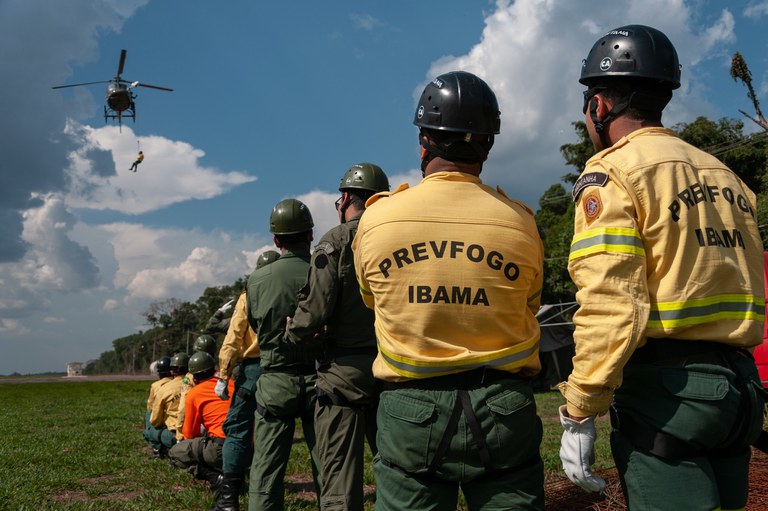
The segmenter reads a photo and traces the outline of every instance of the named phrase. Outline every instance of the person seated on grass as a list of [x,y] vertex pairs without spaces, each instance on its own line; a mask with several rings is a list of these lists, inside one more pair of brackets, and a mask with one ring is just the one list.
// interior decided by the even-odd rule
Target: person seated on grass
[[[195,380],[193,374],[188,371],[182,380],[179,402],[179,409],[177,422],[179,426],[183,426],[185,418],[185,398],[190,389],[195,386]],[[203,351],[215,356],[217,348],[216,341],[214,337],[210,335],[202,335],[197,338],[193,344],[193,357],[195,353]]]
[[160,388],[166,383],[172,380],[170,373],[170,366],[171,358],[167,356],[163,356],[155,362],[155,370],[157,373],[159,379],[151,384],[147,404],[147,408],[144,421],[145,428],[142,436],[149,442],[150,440],[150,432],[152,428],[150,424],[150,418],[152,409]]
[[171,359],[170,373],[173,378],[160,388],[152,409],[150,417],[150,425],[149,440],[153,450],[151,458],[165,458],[169,448],[182,438],[182,426],[179,422],[179,404],[183,379],[188,367],[189,357],[186,353],[180,353],[174,355]]
[[[194,376],[195,386],[190,389],[185,398],[185,418],[182,431],[184,439],[172,446],[168,453],[171,466],[186,470],[198,479],[209,481],[212,492],[217,493],[222,481],[222,448],[225,436],[222,426],[229,410],[230,399],[223,400],[214,392],[217,381],[214,358],[209,352],[201,351],[193,354],[189,362],[189,372]],[[230,379],[229,388],[230,395],[234,393],[234,381]]]

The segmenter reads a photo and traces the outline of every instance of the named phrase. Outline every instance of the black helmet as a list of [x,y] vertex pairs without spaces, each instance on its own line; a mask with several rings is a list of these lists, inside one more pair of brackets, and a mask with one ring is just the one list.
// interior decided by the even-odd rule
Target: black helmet
[[280,257],[280,253],[276,251],[272,250],[267,250],[259,255],[256,265],[257,269],[270,264],[275,261]]
[[500,113],[496,96],[489,86],[480,78],[468,72],[456,71],[438,76],[426,86],[419,100],[413,123],[421,128],[486,135],[498,134],[500,130]]
[[297,199],[284,199],[275,205],[270,215],[270,232],[274,234],[284,235],[295,234],[311,230],[314,225],[311,213],[306,205]]
[[172,356],[170,362],[171,370],[179,373],[187,371],[188,363],[190,358],[187,354],[183,352],[179,352]]
[[216,341],[214,337],[210,335],[202,335],[197,338],[193,344],[193,352],[206,352],[212,355],[216,352]]
[[680,87],[680,67],[677,52],[665,34],[654,28],[642,25],[627,25],[610,31],[595,43],[583,63],[579,82],[585,85],[592,86],[606,83],[605,78],[615,78],[619,77],[648,79],[651,83],[672,90]]
[[213,356],[209,353],[204,351],[200,351],[195,353],[189,358],[188,367],[189,372],[196,376],[197,374],[214,369],[215,362]]
[[352,190],[363,190],[375,193],[389,190],[390,188],[387,176],[379,166],[371,163],[359,163],[349,168],[341,179],[339,187],[339,191]]
[[170,368],[171,364],[171,358],[168,356],[164,356],[156,361],[155,367],[157,372],[160,377],[164,377],[169,375]]

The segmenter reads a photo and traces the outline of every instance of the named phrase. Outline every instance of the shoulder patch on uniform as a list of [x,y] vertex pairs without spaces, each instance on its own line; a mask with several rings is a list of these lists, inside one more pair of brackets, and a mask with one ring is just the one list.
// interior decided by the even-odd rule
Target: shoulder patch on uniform
[[590,224],[598,218],[602,212],[603,208],[601,197],[598,189],[596,189],[586,193],[582,201],[584,213],[587,224]]
[[318,251],[326,253],[324,254],[329,254],[333,253],[335,249],[332,243],[331,243],[327,241],[322,241],[316,245],[315,249],[316,253]]
[[321,269],[322,269],[327,266],[328,262],[328,258],[326,254],[325,253],[321,253],[314,258],[314,264],[316,268]]
[[402,183],[404,184],[399,185],[396,190],[392,191],[385,191],[377,193],[370,197],[366,202],[366,208],[369,207],[379,200],[390,196],[403,191],[409,188],[409,185],[406,183]]
[[605,186],[609,178],[608,174],[600,172],[591,172],[582,175],[573,185],[572,196],[574,202],[577,200],[580,193],[584,188],[591,186]]

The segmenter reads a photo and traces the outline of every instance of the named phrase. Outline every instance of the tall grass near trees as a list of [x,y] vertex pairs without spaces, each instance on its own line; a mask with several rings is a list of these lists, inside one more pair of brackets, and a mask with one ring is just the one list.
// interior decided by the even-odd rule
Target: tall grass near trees
[[[141,435],[150,381],[101,382],[95,381],[62,382],[51,383],[0,383],[0,423],[3,429],[0,445],[0,509],[9,511],[86,510],[90,511],[205,510],[212,507],[213,500],[206,484],[195,480],[187,473],[170,467],[166,460],[150,460],[147,446]],[[292,482],[287,485],[286,509],[296,511],[316,509],[314,495],[307,490],[312,488],[310,467],[301,429],[297,427],[296,440],[287,477]],[[558,393],[537,394],[537,403],[544,425],[542,452],[548,479],[562,477],[558,453],[561,430],[556,409],[563,402]],[[599,437],[596,468],[612,466],[607,439],[607,419],[598,421]],[[372,472],[366,467],[366,483],[373,484]],[[372,495],[366,507],[373,510]],[[244,510],[247,498],[241,500]]]

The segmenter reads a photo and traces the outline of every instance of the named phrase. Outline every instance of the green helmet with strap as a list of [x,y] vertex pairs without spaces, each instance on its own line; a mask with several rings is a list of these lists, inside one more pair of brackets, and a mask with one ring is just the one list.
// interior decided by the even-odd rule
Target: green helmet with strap
[[386,191],[390,189],[388,178],[382,169],[378,166],[371,163],[364,162],[351,166],[345,173],[340,182],[339,191],[356,190],[363,190],[375,193]]
[[214,337],[206,334],[198,337],[193,344],[193,352],[206,352],[212,355],[216,352],[216,341]]
[[256,265],[256,269],[263,267],[275,261],[280,257],[280,253],[276,251],[272,250],[267,250],[259,255]]
[[275,205],[270,215],[270,232],[274,234],[283,235],[296,234],[311,230],[314,226],[313,219],[308,207],[303,203],[296,199],[284,199]]
[[172,370],[181,371],[187,371],[190,356],[183,352],[179,352],[172,356],[170,365]]
[[214,369],[215,362],[213,356],[209,353],[204,351],[195,352],[189,359],[188,366],[188,371],[194,375]]

